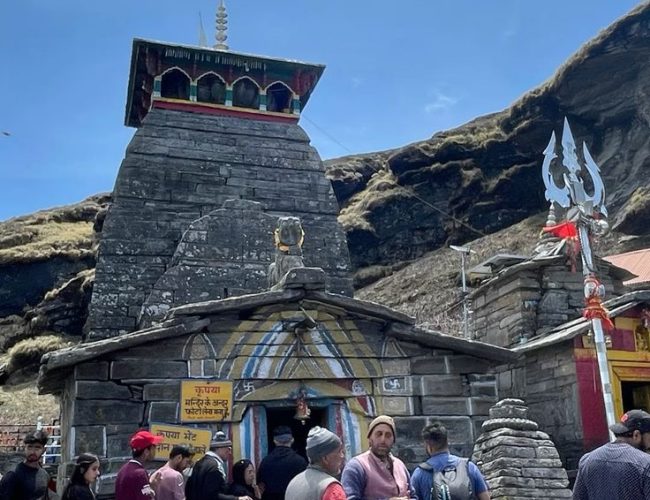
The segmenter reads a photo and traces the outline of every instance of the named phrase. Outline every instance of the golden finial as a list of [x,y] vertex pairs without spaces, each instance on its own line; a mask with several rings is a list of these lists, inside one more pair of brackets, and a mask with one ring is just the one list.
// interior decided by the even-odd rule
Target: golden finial
[[216,21],[216,40],[217,42],[214,46],[215,49],[220,50],[228,50],[229,48],[225,42],[227,38],[227,17],[228,17],[224,3],[224,0],[220,0],[220,3],[217,10]]

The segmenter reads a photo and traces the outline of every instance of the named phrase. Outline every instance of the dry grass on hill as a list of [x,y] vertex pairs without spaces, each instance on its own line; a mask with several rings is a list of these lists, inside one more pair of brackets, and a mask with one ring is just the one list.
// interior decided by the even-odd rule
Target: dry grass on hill
[[[460,255],[449,248],[441,248],[427,254],[393,274],[357,291],[354,297],[378,302],[415,317],[419,323],[434,329],[441,329],[448,333],[460,332]],[[541,228],[545,221],[545,214],[540,214],[493,234],[482,237],[470,243],[471,249],[477,253],[472,254],[466,269],[474,266],[500,251],[519,254],[530,255],[536,243]]]
[[77,204],[45,210],[28,215],[14,218],[0,222],[0,264],[37,261],[43,260],[57,256],[61,256],[71,259],[78,259],[93,255],[96,250],[96,241],[94,237],[93,224],[95,216],[109,200],[108,195],[96,195]]
[[49,423],[53,420],[59,418],[60,413],[58,397],[50,395],[38,395],[34,382],[27,382],[19,387],[3,387],[0,391],[0,425],[31,424],[35,425],[39,416],[42,416],[45,423]]

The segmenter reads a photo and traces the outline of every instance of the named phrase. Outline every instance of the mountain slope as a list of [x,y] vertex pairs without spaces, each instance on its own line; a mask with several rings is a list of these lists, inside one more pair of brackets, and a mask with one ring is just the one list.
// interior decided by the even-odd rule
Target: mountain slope
[[607,201],[613,223],[622,230],[633,233],[649,231],[646,224],[639,223],[639,215],[650,215],[650,205],[647,194],[650,187],[648,150],[650,146],[650,3],[646,2],[602,32],[565,63],[550,80],[522,97],[509,108],[501,112],[481,117],[455,129],[437,133],[431,138],[396,150],[340,158],[327,162],[327,174],[332,181],[341,206],[340,220],[345,228],[353,264],[357,269],[378,265],[389,265],[418,258],[427,252],[449,243],[464,242],[509,226],[547,208],[541,174],[542,153],[553,129],[559,134],[564,115],[569,119],[578,145],[585,140],[601,169],[608,192]]

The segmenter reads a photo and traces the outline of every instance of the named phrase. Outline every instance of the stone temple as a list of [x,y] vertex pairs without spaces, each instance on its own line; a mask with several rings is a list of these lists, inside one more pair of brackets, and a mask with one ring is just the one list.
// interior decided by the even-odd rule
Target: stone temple
[[266,268],[272,257],[275,219],[267,216],[267,224],[247,218],[245,212],[229,210],[227,218],[236,218],[241,231],[227,240],[216,225],[208,241],[205,232],[194,232],[192,244],[206,243],[214,249],[207,254],[191,253],[174,265],[174,258],[185,231],[195,224],[210,224],[228,199],[256,201],[260,211],[270,216],[293,215],[300,218],[306,235],[303,251],[305,264],[322,266],[328,278],[327,290],[344,295],[352,294],[346,238],[337,221],[338,206],[320,158],[297,121],[323,71],[324,66],[236,53],[231,51],[176,45],[137,39],[133,43],[125,123],[137,129],[120,167],[113,193],[114,201],[104,224],[87,327],[91,339],[113,337],[148,325],[171,307],[199,300],[219,299],[263,290],[266,285]]

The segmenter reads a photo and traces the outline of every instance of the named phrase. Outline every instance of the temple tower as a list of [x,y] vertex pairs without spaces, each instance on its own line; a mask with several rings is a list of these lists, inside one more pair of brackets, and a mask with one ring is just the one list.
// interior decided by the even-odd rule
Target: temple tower
[[[226,48],[226,15],[221,5],[217,18],[217,43],[214,48],[181,45],[141,39],[134,39],[124,124],[138,129],[130,143],[116,179],[112,205],[104,224],[87,327],[91,339],[115,336],[136,330],[157,318],[151,316],[152,290],[168,304],[179,305],[197,294],[187,293],[187,287],[201,287],[203,301],[262,291],[265,281],[258,278],[260,265],[272,262],[272,252],[249,252],[251,236],[247,234],[247,220],[238,221],[242,229],[242,241],[225,240],[217,234],[197,234],[221,251],[218,262],[194,262],[198,268],[219,267],[209,280],[200,279],[207,273],[196,270],[192,279],[176,280],[162,279],[185,232],[198,219],[219,211],[222,220],[224,203],[230,199],[257,202],[270,221],[267,227],[251,226],[251,233],[272,242],[276,217],[289,215],[300,217],[305,232],[304,265],[323,267],[328,277],[327,291],[352,295],[349,257],[344,233],[337,221],[338,205],[319,156],[298,121],[322,73],[323,65],[237,53]],[[227,276],[231,268],[240,273],[249,268],[258,275],[241,280],[235,288],[220,283],[218,276]],[[233,218],[250,212],[245,210],[235,210]],[[141,320],[147,303],[147,323]]]

